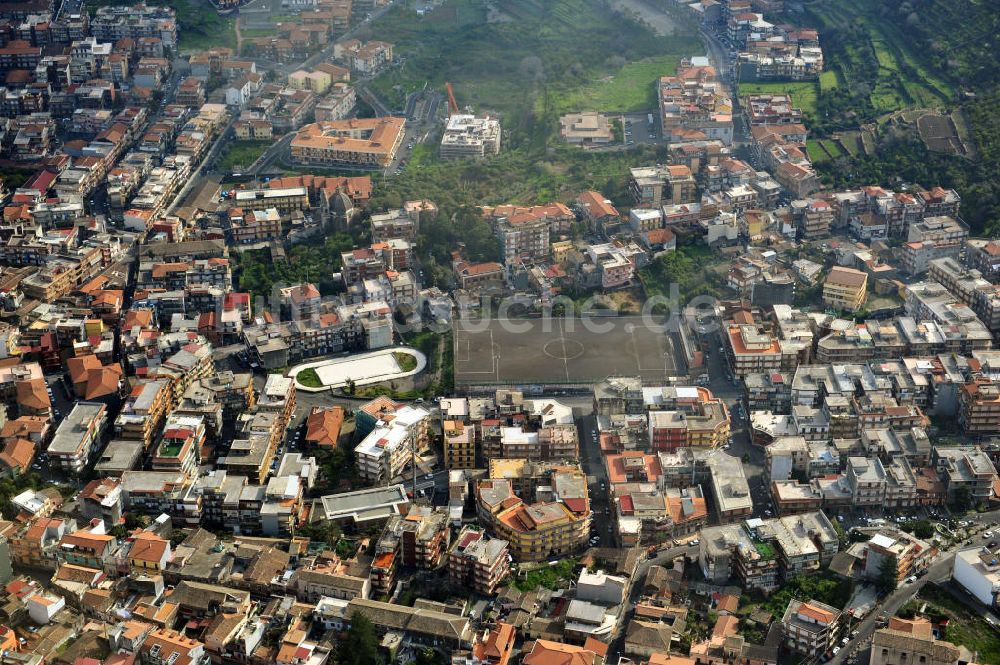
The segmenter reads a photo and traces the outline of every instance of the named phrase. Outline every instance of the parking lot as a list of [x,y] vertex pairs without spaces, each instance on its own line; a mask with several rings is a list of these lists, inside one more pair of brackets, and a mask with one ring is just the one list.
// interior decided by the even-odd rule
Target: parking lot
[[656,113],[652,114],[653,123],[649,123],[649,114],[626,114],[621,116],[624,134],[623,138],[626,146],[641,144],[653,144],[661,141],[659,123],[659,119]]

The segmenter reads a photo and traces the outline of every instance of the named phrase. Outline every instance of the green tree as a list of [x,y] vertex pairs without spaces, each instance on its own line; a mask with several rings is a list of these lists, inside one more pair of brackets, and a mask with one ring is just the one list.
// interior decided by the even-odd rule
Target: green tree
[[351,616],[351,624],[343,639],[338,642],[335,654],[335,659],[338,665],[378,665],[381,661],[378,649],[378,641],[374,625],[364,613],[356,611]]
[[970,491],[967,487],[961,486],[955,490],[952,502],[952,508],[954,512],[964,513],[972,509],[973,505],[973,499]]
[[428,647],[420,650],[417,654],[415,661],[416,665],[446,665],[447,661],[439,652],[432,648]]
[[934,536],[934,528],[931,522],[927,520],[917,520],[907,523],[906,527],[915,537],[926,540]]
[[885,595],[896,589],[898,580],[897,574],[898,568],[898,562],[895,556],[891,556],[884,559],[880,567],[878,576],[874,582],[880,594]]

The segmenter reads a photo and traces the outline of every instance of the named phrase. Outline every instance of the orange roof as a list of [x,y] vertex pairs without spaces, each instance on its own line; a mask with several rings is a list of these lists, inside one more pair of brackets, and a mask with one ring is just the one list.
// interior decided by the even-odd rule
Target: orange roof
[[724,615],[719,617],[713,630],[712,637],[713,640],[730,636],[736,634],[738,630],[738,625],[739,621],[737,617],[732,615]]
[[497,626],[489,631],[484,641],[477,642],[473,647],[473,655],[481,662],[490,662],[499,665],[506,665],[510,657],[516,637],[516,631],[513,625],[499,621]]
[[[380,155],[389,153],[400,139],[404,129],[405,120],[401,118],[389,116],[389,117],[318,122],[306,125],[298,131],[292,141],[291,146],[293,151],[297,148],[306,148],[345,151]],[[353,135],[367,134],[367,138],[354,138]]]
[[717,597],[716,604],[716,610],[732,613],[737,611],[739,604],[739,597],[732,594],[722,594]]
[[35,451],[35,443],[29,440],[21,438],[17,438],[10,441],[5,445],[3,450],[0,454],[0,462],[9,468],[14,469],[18,469],[23,472],[28,469],[34,457]]
[[62,540],[62,544],[75,546],[94,550],[98,552],[102,552],[109,546],[110,542],[114,540],[113,536],[106,534],[98,534],[88,531],[81,530],[70,534],[66,534]]
[[867,279],[866,273],[853,269],[839,266],[832,268],[824,283],[840,285],[851,287],[858,287],[864,285]]
[[16,402],[20,407],[32,410],[43,410],[51,408],[51,401],[48,395],[46,384],[44,379],[31,379],[15,382],[16,398]]
[[671,654],[654,653],[649,656],[648,665],[696,665],[696,661],[688,657]]
[[599,192],[593,191],[586,191],[578,196],[577,201],[585,207],[589,215],[594,218],[607,217],[618,217],[619,213],[617,210],[605,196]]
[[801,603],[797,613],[818,622],[827,624],[832,622],[837,618],[834,613],[809,603]]
[[888,629],[908,633],[916,637],[927,639],[933,637],[933,629],[928,619],[924,617],[919,617],[909,620],[893,617],[889,621]]
[[103,366],[101,362],[93,353],[88,355],[72,357],[66,360],[66,366],[69,372],[72,383],[76,384],[85,382],[88,378],[90,370],[99,369]]
[[523,658],[524,665],[593,665],[597,662],[598,654],[583,647],[540,639],[535,641],[531,652]]
[[169,551],[169,542],[152,533],[144,532],[137,535],[129,552],[129,559],[133,559],[141,561],[156,562],[162,561],[164,554]]
[[315,409],[306,420],[306,430],[305,440],[320,446],[333,447],[337,445],[344,419],[344,408],[337,406],[326,409]]
[[84,399],[91,400],[106,396],[111,395],[119,389],[119,385],[123,375],[123,371],[119,364],[103,367],[98,370],[89,372],[85,391],[84,395]]

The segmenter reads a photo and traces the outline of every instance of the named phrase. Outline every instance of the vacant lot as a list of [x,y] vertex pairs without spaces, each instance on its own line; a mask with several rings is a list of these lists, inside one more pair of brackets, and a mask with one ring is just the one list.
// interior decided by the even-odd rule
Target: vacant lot
[[251,166],[267,149],[271,144],[270,142],[250,141],[233,141],[229,146],[224,156],[220,159],[218,169],[224,171],[237,171],[245,169]]
[[931,151],[960,155],[964,153],[962,142],[951,116],[947,116],[934,113],[925,113],[916,122],[920,137]]
[[[372,85],[391,106],[400,104],[406,93],[424,87],[443,88],[445,82],[452,82],[459,105],[499,114],[515,148],[526,144],[543,149],[556,130],[558,111],[574,107],[626,110],[647,108],[651,95],[651,84],[656,75],[671,72],[680,56],[704,53],[694,26],[685,25],[669,38],[659,37],[649,28],[613,10],[609,5],[583,0],[507,0],[495,7],[511,20],[489,22],[487,8],[476,0],[450,0],[424,18],[401,6],[388,11],[371,29],[371,37],[393,42],[405,63],[379,76]],[[593,103],[581,106],[588,95],[597,95]]]
[[539,320],[496,320],[478,327],[474,321],[465,330],[460,323],[455,330],[455,382],[463,385],[526,384],[548,385],[593,383],[612,375],[640,376],[650,381],[662,380],[674,371],[670,344],[663,332],[646,326],[640,317],[594,317],[589,328],[582,320],[555,318],[546,322]]
[[[664,55],[624,65],[617,73],[609,75],[600,80],[550,99],[551,108],[558,114],[582,111],[620,112],[656,112],[656,82],[660,77],[674,74],[681,59],[681,55]],[[536,107],[541,104],[541,100],[537,100]]]

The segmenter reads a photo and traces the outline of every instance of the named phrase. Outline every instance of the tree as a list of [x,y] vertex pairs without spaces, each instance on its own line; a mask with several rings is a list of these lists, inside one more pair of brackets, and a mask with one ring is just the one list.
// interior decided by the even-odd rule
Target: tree
[[885,557],[880,567],[878,576],[874,582],[880,594],[885,595],[896,589],[898,580],[898,562],[895,556]]
[[428,647],[418,651],[415,661],[416,665],[444,665],[448,662],[435,649]]
[[335,659],[338,665],[378,665],[381,661],[378,650],[378,641],[374,625],[364,613],[356,611],[351,616],[351,625],[343,639],[338,642],[335,654]]
[[964,513],[972,509],[973,503],[971,492],[966,486],[960,486],[955,490],[952,502],[952,508],[954,512]]
[[916,520],[907,525],[914,536],[925,540],[934,536],[934,529],[932,523],[927,520]]

